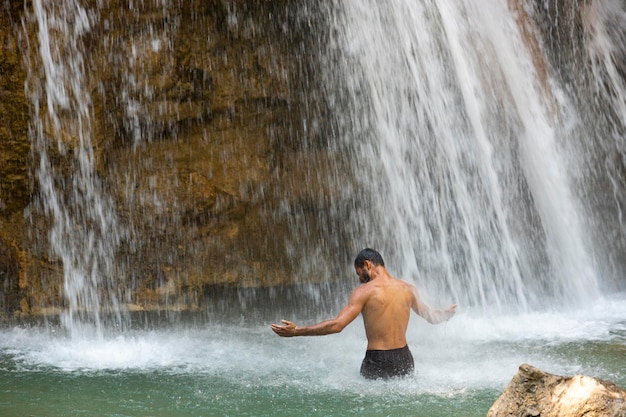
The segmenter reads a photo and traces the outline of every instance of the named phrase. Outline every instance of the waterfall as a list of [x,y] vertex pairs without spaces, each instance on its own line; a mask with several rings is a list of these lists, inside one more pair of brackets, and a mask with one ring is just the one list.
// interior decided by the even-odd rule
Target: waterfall
[[30,54],[29,74],[26,86],[32,109],[30,132],[36,163],[35,169],[40,193],[40,202],[49,222],[49,252],[63,265],[63,285],[66,308],[61,317],[63,324],[73,337],[84,336],[102,336],[104,328],[108,326],[119,328],[127,320],[120,305],[115,267],[115,251],[123,237],[111,199],[104,191],[102,182],[97,172],[92,123],[94,112],[86,70],[86,48],[82,38],[88,35],[94,17],[75,0],[59,1],[35,0],[32,18],[38,26],[38,55]]
[[[354,239],[381,250],[397,274],[416,281],[428,292],[470,307],[527,310],[557,299],[566,304],[580,304],[596,299],[611,277],[599,275],[611,255],[603,251],[588,194],[602,195],[603,189],[596,189],[585,179],[597,177],[602,168],[589,167],[589,153],[599,155],[599,150],[580,148],[591,141],[607,140],[589,124],[579,103],[586,99],[551,68],[550,52],[537,23],[541,20],[538,12],[523,2],[461,0],[456,2],[395,0],[387,2],[344,2],[336,5],[331,18],[333,38],[326,68],[328,92],[341,91],[342,98],[333,103],[343,131],[336,138],[348,151],[358,184],[358,206],[351,218]],[[593,71],[607,74],[596,83],[614,85],[608,105],[623,117],[623,80],[613,65],[619,61],[606,49],[624,47],[623,37],[615,39],[606,29],[623,34],[623,11],[613,1],[581,7],[590,37],[586,44],[593,55]],[[561,47],[571,47],[565,41],[578,38],[575,34],[560,42]],[[615,216],[604,220],[604,225],[616,223]]]
[[[226,30],[231,38],[263,30],[250,16],[268,10],[249,8],[245,19],[238,19],[236,6],[224,4],[218,13],[202,2],[183,6],[161,1],[129,5],[131,17],[118,18],[117,9],[99,1],[91,10],[76,0],[35,0],[23,26],[37,27],[37,39],[29,39],[26,91],[31,103],[30,131],[39,208],[50,239],[39,248],[63,267],[64,325],[74,334],[127,326],[125,305],[137,302],[138,287],[158,302],[201,305],[202,297],[224,282],[204,278],[215,257],[227,253],[217,271],[232,282],[253,286],[268,269],[284,269],[280,278],[265,280],[273,285],[295,270],[326,284],[345,270],[343,263],[366,245],[380,250],[393,274],[415,282],[429,299],[490,311],[530,311],[556,301],[563,305],[588,303],[619,286],[626,268],[626,230],[623,212],[626,201],[625,91],[626,12],[618,0],[607,0],[565,5],[563,1],[489,0],[406,0],[308,3],[295,8],[296,17],[270,11],[265,22],[285,19],[272,36],[279,38],[296,27],[302,62],[283,64],[270,47],[232,52],[210,30]],[[256,102],[254,117],[274,104],[282,110],[272,114],[272,126],[255,137],[257,126],[223,132],[234,119],[242,123]],[[228,158],[249,145],[240,136],[273,143],[249,150],[251,170],[243,181],[236,178],[224,189],[219,182],[241,174]],[[226,72],[238,57],[244,70],[214,80],[211,70]],[[310,288],[314,303],[327,302],[333,289]],[[247,232],[272,237],[248,245]],[[270,71],[282,72],[268,83],[245,77],[271,77]],[[272,62],[256,73],[265,52]],[[288,193],[309,187],[295,202]],[[242,228],[243,216],[263,205]],[[204,28],[201,37],[185,18]],[[275,98],[266,88],[285,87]],[[207,153],[201,162],[187,154]],[[342,289],[352,289],[354,282],[346,280]],[[291,155],[270,156],[279,150]]]
[[[623,358],[626,335],[626,3],[622,0],[349,0],[288,2],[247,0],[133,1],[34,0],[5,2],[13,16],[24,6],[22,26],[11,20],[16,39],[4,37],[2,70],[13,68],[17,47],[25,60],[32,196],[0,214],[0,273],[0,307],[14,309],[0,312],[0,369],[2,414],[87,415],[167,414],[172,415],[362,415],[483,416],[523,362],[559,375],[590,375],[626,387]],[[286,317],[302,326],[336,315],[358,283],[352,264],[355,254],[366,246],[379,249],[391,274],[416,284],[426,302],[436,309],[458,302],[457,315],[436,327],[414,316],[405,334],[416,361],[416,375],[387,381],[365,381],[358,372],[369,339],[360,317],[338,335],[287,340],[274,335],[268,325]],[[11,127],[24,100],[11,84],[24,73],[20,70],[2,82]],[[18,153],[1,156],[13,165],[26,159]],[[11,137],[7,150],[25,140]]]

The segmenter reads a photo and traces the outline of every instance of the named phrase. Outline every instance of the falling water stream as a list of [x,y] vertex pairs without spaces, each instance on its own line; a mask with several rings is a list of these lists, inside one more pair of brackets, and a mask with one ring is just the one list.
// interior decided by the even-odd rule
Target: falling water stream
[[513,15],[501,1],[489,7],[473,2],[395,2],[384,5],[362,2],[347,4],[337,46],[348,53],[341,76],[355,74],[350,98],[358,111],[346,113],[364,130],[348,137],[359,163],[357,178],[364,178],[363,190],[372,190],[367,214],[355,218],[372,229],[366,235],[387,252],[397,255],[401,274],[439,283],[438,294],[449,294],[464,305],[528,307],[543,303],[547,296],[561,296],[569,302],[591,300],[599,295],[598,279],[580,205],[573,193],[569,170],[577,166],[575,150],[567,143],[572,128],[566,125],[576,115],[557,85],[542,85]]
[[[68,307],[61,317],[66,328],[76,336],[103,337],[103,326],[119,327],[124,320],[116,292],[115,271],[113,266],[115,250],[122,236],[110,199],[104,191],[95,169],[92,129],[93,109],[87,80],[84,51],[79,47],[81,37],[89,32],[93,17],[77,2],[51,2],[43,0],[33,2],[33,13],[39,27],[38,38],[42,67],[33,65],[29,94],[33,108],[31,135],[38,163],[37,177],[41,190],[43,206],[52,223],[49,235],[52,256],[58,257],[63,265],[65,295]],[[71,183],[66,182],[59,163],[53,162],[56,156],[69,162]],[[114,318],[110,321],[104,319],[103,312]]]
[[[433,327],[414,317],[407,336],[416,361],[417,375],[406,379],[368,382],[357,374],[366,344],[360,318],[340,334],[320,338],[278,339],[267,326],[279,319],[276,300],[224,317],[192,316],[161,322],[135,323],[122,307],[125,295],[117,293],[114,253],[122,241],[133,236],[121,227],[109,195],[95,171],[91,121],[94,116],[84,62],[87,58],[77,42],[99,16],[76,1],[33,1],[41,65],[32,64],[27,90],[33,113],[31,130],[43,207],[52,224],[49,240],[52,254],[63,264],[67,306],[59,326],[0,328],[0,415],[7,416],[97,415],[101,416],[358,415],[484,416],[522,362],[562,375],[582,373],[626,385],[626,294],[620,292],[620,254],[624,247],[622,211],[623,188],[618,161],[626,154],[623,131],[626,123],[626,87],[618,60],[626,51],[626,11],[620,1],[604,0],[580,6],[585,38],[570,37],[546,23],[547,29],[529,24],[537,11],[524,2],[488,0],[408,0],[340,2],[322,8],[330,25],[330,43],[320,58],[322,83],[338,129],[332,142],[351,160],[356,206],[346,223],[356,247],[369,245],[380,249],[391,272],[416,284],[433,307],[459,302],[458,314],[448,323]],[[304,311],[296,305],[280,306],[298,324],[337,313]],[[70,161],[72,184],[60,183],[54,159],[60,157]],[[579,78],[549,68],[560,59],[581,67]],[[544,1],[547,17],[566,19],[557,2]],[[126,117],[132,122],[137,107],[129,101]],[[553,46],[571,47],[571,57]]]

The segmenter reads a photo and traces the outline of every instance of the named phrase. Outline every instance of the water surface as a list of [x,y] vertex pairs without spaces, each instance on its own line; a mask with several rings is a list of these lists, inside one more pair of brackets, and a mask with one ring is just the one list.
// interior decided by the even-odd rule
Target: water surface
[[610,380],[626,388],[626,294],[600,300],[589,308],[488,317],[461,309],[456,317],[446,324],[432,326],[413,316],[407,339],[415,357],[417,373],[409,378],[386,381],[365,381],[358,372],[367,341],[359,319],[340,334],[322,337],[282,339],[270,332],[269,322],[246,316],[219,320],[200,318],[192,324],[161,325],[154,328],[132,330],[99,338],[72,338],[53,328],[17,326],[0,329],[0,408],[2,416],[336,416],[343,415],[382,416],[484,416],[523,362],[562,375],[584,374]]

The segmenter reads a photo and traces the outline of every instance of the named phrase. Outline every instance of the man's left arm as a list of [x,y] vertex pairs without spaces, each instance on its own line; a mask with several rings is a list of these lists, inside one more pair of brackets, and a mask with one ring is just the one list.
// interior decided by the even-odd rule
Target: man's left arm
[[427,321],[432,324],[437,324],[448,320],[455,314],[456,304],[450,306],[443,310],[433,310],[426,304],[422,301],[417,289],[413,287],[413,291],[414,297],[412,305],[412,309],[419,315]]

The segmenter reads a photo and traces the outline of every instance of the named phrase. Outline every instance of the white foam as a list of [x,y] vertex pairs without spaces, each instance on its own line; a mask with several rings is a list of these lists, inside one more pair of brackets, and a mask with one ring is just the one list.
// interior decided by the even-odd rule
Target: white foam
[[408,342],[415,358],[417,373],[414,378],[399,382],[370,384],[359,377],[359,368],[366,346],[362,323],[357,321],[340,334],[323,337],[282,339],[273,334],[266,323],[244,326],[208,325],[202,328],[128,332],[104,339],[75,339],[59,336],[42,329],[26,329],[18,327],[0,330],[0,357],[7,355],[22,370],[44,369],[72,373],[97,372],[150,372],[206,374],[245,384],[279,385],[283,384],[298,385],[307,390],[354,390],[367,393],[382,389],[424,392],[440,395],[457,394],[467,389],[500,388],[506,385],[521,363],[530,363],[552,372],[565,374],[584,370],[584,363],[575,356],[553,357],[549,348],[577,341],[609,340],[617,329],[622,335],[626,326],[626,294],[619,298],[604,301],[586,310],[536,313],[521,316],[475,317],[469,312],[461,312],[446,324],[432,326],[414,316],[408,334]]

